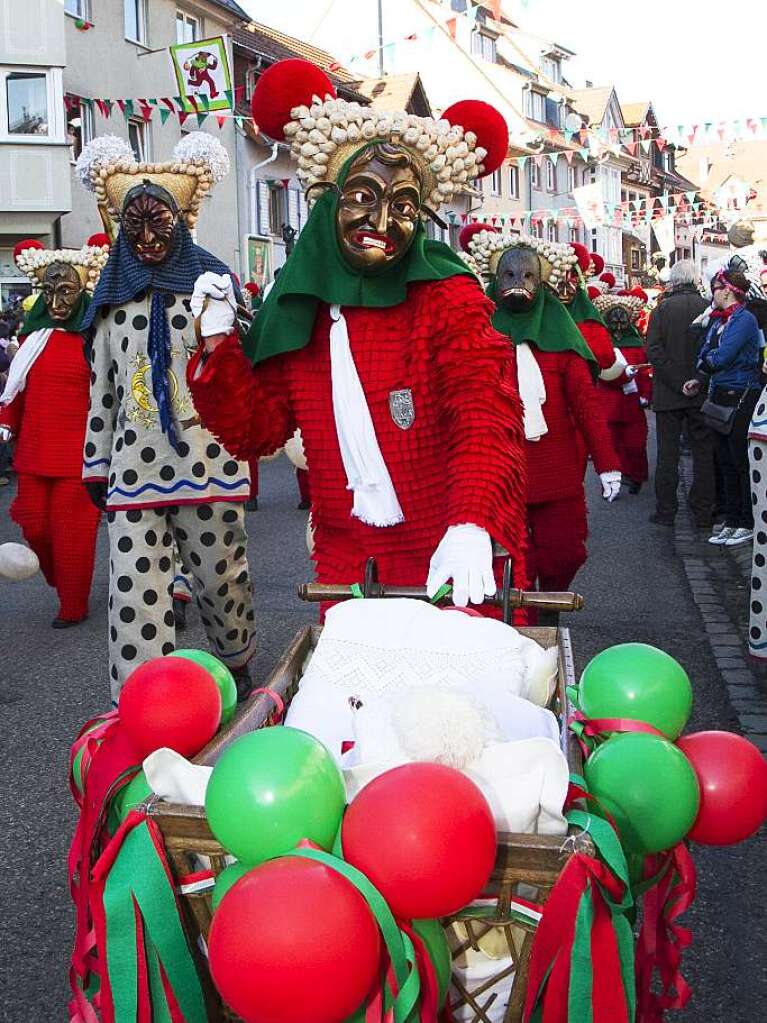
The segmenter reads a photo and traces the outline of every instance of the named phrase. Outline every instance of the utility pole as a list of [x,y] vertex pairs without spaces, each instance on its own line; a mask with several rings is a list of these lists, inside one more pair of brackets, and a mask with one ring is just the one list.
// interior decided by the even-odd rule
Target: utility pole
[[384,78],[383,42],[383,0],[377,0],[378,12],[378,49],[379,77]]

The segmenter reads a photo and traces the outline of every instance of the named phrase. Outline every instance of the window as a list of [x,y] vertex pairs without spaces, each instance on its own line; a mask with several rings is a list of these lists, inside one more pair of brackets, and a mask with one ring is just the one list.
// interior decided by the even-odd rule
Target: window
[[531,235],[536,238],[543,239],[543,225],[541,221],[537,220],[537,221],[531,223]]
[[143,120],[137,119],[132,119],[128,121],[128,140],[137,162],[147,162],[152,158],[149,150],[147,126]]
[[124,31],[126,39],[146,45],[147,39],[146,0],[123,0],[124,12]]
[[558,242],[558,231],[557,226],[555,222],[549,222],[547,226],[547,237],[548,241],[553,242]]
[[49,135],[48,92],[47,78],[45,74],[21,72],[12,72],[6,76],[7,128],[9,135],[24,135],[45,136]]
[[70,158],[73,163],[79,156],[84,145],[91,141],[95,135],[93,107],[91,103],[72,97],[69,101],[66,116],[67,140],[70,146]]
[[490,195],[496,197],[501,197],[502,193],[501,169],[499,168],[492,173],[490,185]]
[[64,7],[65,13],[69,14],[74,17],[79,19],[88,20],[90,15],[90,0],[64,0]]
[[541,70],[543,74],[553,82],[559,83],[561,79],[561,66],[559,60],[548,56],[541,57]]
[[471,34],[471,53],[475,56],[487,61],[495,63],[497,55],[496,44],[496,39],[492,36],[478,29]]
[[542,179],[541,174],[541,168],[539,164],[533,161],[531,168],[531,177],[532,187],[535,189],[540,190],[542,186],[541,183]]
[[282,233],[282,225],[287,223],[286,198],[284,189],[280,186],[270,186],[269,207],[269,211],[270,233],[281,237]]
[[545,165],[546,187],[547,191],[551,192],[555,192],[556,187],[555,176],[555,168],[553,163],[549,160],[547,160]]
[[579,243],[578,233],[578,229],[572,226],[569,230],[569,240],[571,244]]
[[509,193],[511,198],[519,198],[520,193],[519,190],[519,168],[516,166],[509,166]]
[[635,247],[631,247],[630,257],[631,269],[634,271],[640,271],[640,256],[641,254],[639,249]]
[[546,105],[545,96],[541,93],[530,90],[526,93],[526,116],[541,123],[545,123],[546,116]]
[[449,245],[456,251],[460,251],[460,244],[459,240],[460,236],[460,226],[456,223],[450,223],[449,228]]
[[568,192],[572,193],[576,187],[576,172],[575,168],[570,165],[568,167],[567,178],[567,182]]
[[177,9],[176,16],[176,40],[177,44],[187,43],[196,41],[202,37],[200,22],[198,18]]

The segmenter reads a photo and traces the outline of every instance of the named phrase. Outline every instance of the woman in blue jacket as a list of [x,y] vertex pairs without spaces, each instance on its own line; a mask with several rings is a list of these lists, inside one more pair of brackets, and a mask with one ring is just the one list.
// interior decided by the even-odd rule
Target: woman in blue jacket
[[762,387],[761,370],[761,335],[756,318],[744,305],[750,285],[744,273],[726,268],[712,277],[711,286],[713,308],[704,342],[699,353],[697,366],[698,378],[685,383],[683,390],[689,397],[699,392],[706,377],[708,381],[708,399],[719,405],[736,409],[729,434],[714,432],[715,452],[722,473],[725,507],[725,523],[723,529],[709,538],[709,543],[730,546],[737,546],[752,541],[754,525],[749,474],[748,443],[749,424]]

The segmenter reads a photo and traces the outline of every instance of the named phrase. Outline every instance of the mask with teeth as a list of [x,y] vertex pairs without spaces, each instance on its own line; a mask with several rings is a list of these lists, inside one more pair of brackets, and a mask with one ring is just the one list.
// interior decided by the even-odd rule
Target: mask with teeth
[[573,269],[566,272],[560,279],[556,286],[555,293],[562,303],[566,305],[571,305],[577,293],[580,282],[577,271]]
[[421,185],[408,150],[394,145],[378,144],[367,149],[351,164],[339,198],[336,217],[336,235],[343,258],[355,271],[367,274],[377,274],[397,262],[406,254],[416,235],[421,201]]
[[532,305],[538,295],[542,279],[540,259],[534,250],[521,246],[516,246],[505,250],[499,259],[495,274],[496,301],[511,313],[524,311]]
[[629,329],[631,323],[631,319],[628,311],[623,306],[615,306],[607,310],[604,316],[605,322],[613,338],[620,339]]
[[141,262],[154,266],[161,264],[168,258],[173,244],[177,219],[177,211],[172,197],[167,194],[167,201],[161,194],[164,190],[156,186],[138,186],[126,195],[121,220],[121,227],[132,250]]

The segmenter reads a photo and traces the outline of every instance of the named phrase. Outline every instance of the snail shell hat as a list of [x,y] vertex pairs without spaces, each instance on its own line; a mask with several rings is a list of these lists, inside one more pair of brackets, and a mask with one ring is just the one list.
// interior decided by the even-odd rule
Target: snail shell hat
[[539,256],[542,280],[552,288],[556,287],[569,270],[578,265],[578,256],[571,246],[565,243],[552,242],[530,236],[500,232],[488,224],[471,224],[461,232],[460,243],[466,254],[464,258],[471,269],[486,282],[493,278],[502,254],[511,248],[522,247],[533,250]]
[[608,292],[599,295],[593,299],[594,305],[603,316],[609,310],[616,307],[622,307],[626,309],[633,321],[640,313],[645,303],[641,297],[637,295],[627,293],[621,294],[613,292]]
[[98,205],[114,221],[118,220],[126,194],[135,186],[145,180],[160,186],[172,195],[190,228],[196,223],[202,201],[214,184],[222,180],[230,170],[229,154],[218,140],[206,132],[194,131],[183,137],[176,146],[171,160],[161,163],[137,162],[127,140],[113,135],[99,136],[86,145],[77,161],[76,169],[85,188],[95,193]]
[[108,259],[110,245],[108,237],[101,233],[90,237],[85,245],[78,249],[65,248],[57,249],[46,249],[38,240],[30,239],[19,242],[13,250],[13,258],[18,268],[37,286],[42,284],[46,268],[55,263],[69,264],[77,273],[85,289],[91,294],[94,290],[101,272]]
[[461,191],[471,191],[470,181],[491,173],[501,165],[508,152],[508,131],[504,118],[496,109],[483,101],[465,100],[451,105],[439,119],[416,116],[403,111],[382,111],[338,98],[329,77],[313,63],[299,58],[290,58],[274,64],[259,77],[252,99],[251,113],[260,131],[276,141],[287,141],[297,165],[297,175],[305,191],[319,184],[334,184],[348,159],[368,144],[377,142],[403,146],[411,153],[422,183],[422,200],[435,209]]

